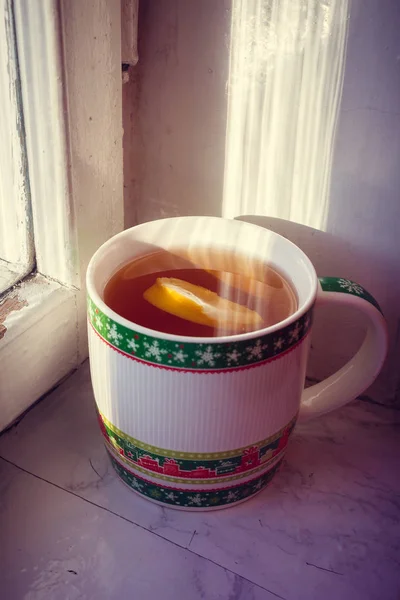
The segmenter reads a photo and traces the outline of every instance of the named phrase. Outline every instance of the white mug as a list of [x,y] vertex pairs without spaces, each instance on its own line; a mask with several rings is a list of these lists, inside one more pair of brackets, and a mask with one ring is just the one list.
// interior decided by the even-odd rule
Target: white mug
[[[386,324],[376,301],[359,285],[347,279],[318,277],[309,259],[297,246],[275,233],[249,223],[212,217],[179,217],[146,223],[120,233],[101,246],[90,262],[87,274],[90,368],[99,421],[107,450],[117,474],[132,490],[162,505],[187,510],[208,510],[226,507],[246,500],[264,488],[281,465],[288,441],[297,419],[307,419],[330,411],[352,400],[371,384],[381,369],[387,350]],[[118,315],[104,303],[104,289],[112,275],[130,261],[160,249],[186,253],[194,248],[203,258],[202,268],[210,250],[232,253],[248,260],[268,263],[288,280],[297,294],[299,308],[285,320],[262,330],[222,337],[198,338],[168,334],[145,328]],[[305,390],[304,385],[314,308],[323,303],[338,303],[355,306],[368,318],[368,331],[362,347],[346,366],[327,379]]]

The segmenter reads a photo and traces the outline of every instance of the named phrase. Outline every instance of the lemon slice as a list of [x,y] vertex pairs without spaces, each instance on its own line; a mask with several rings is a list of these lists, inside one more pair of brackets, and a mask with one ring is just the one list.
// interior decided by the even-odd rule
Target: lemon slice
[[238,329],[256,329],[261,327],[264,319],[256,312],[242,305],[220,297],[214,292],[203,287],[175,278],[158,278],[154,284],[144,292],[144,298],[152,305],[166,312],[194,323],[227,330]]

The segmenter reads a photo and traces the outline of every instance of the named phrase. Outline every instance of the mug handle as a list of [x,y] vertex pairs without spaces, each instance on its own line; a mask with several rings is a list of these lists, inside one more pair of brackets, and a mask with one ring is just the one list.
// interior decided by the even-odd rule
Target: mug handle
[[386,356],[388,345],[388,336],[386,322],[378,303],[362,286],[348,279],[329,277],[320,277],[316,302],[316,306],[335,304],[353,306],[365,314],[368,318],[368,329],[363,344],[357,353],[341,369],[331,376],[303,391],[299,415],[299,421],[305,421],[338,408],[354,399],[373,383],[381,368]]

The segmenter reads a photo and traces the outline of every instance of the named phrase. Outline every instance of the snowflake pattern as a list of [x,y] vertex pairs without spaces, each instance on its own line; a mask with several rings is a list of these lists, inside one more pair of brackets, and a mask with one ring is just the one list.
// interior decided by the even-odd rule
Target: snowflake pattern
[[197,494],[193,496],[188,496],[188,499],[189,505],[201,506],[203,502],[203,499],[201,495],[199,494]]
[[100,316],[96,315],[95,314],[94,320],[95,324],[97,328],[97,329],[101,331],[103,328],[103,322]]
[[294,327],[290,330],[289,334],[289,338],[291,343],[294,343],[298,341],[300,336],[301,328],[298,322],[297,322]]
[[254,484],[253,489],[253,493],[260,490],[263,486],[263,481],[260,479]]
[[130,484],[132,488],[133,488],[138,491],[142,491],[143,486],[142,485],[137,479],[133,478]]
[[133,338],[127,341],[127,345],[133,353],[137,352],[139,345],[137,341]]
[[274,343],[274,350],[276,351],[280,351],[283,347],[285,345],[285,341],[283,337],[279,337]]
[[184,353],[182,349],[175,351],[172,353],[173,357],[174,360],[179,363],[185,363],[187,358],[188,358],[188,354]]
[[238,491],[229,491],[225,498],[228,503],[236,501],[238,498]]
[[167,492],[165,495],[165,497],[166,499],[171,501],[172,502],[176,502],[174,501],[180,497],[172,492]]
[[158,362],[162,362],[164,353],[165,354],[167,354],[167,350],[163,349],[160,345],[159,341],[155,340],[154,340],[150,343],[146,341],[144,343],[144,347],[146,348],[145,355],[148,358],[153,358]]
[[199,365],[205,364],[209,366],[215,366],[215,359],[219,358],[221,355],[220,353],[213,351],[213,347],[209,344],[205,349],[195,351],[195,355],[199,357],[198,362]]
[[116,325],[114,322],[111,326],[108,322],[106,326],[107,330],[107,336],[109,340],[110,341],[117,346],[119,346],[120,342],[123,338],[122,334],[119,333],[117,329]]
[[268,344],[263,344],[261,339],[258,339],[256,343],[252,346],[250,346],[246,347],[247,357],[247,361],[252,361],[256,359],[259,360],[263,358],[263,354],[266,349],[268,348]]
[[347,279],[339,279],[338,282],[340,287],[351,293],[353,293],[357,295],[362,295],[364,294],[364,290],[362,286]]
[[320,277],[319,280],[320,285],[323,292],[344,293],[353,294],[372,304],[383,315],[381,308],[376,300],[365,288],[351,280],[343,278],[327,277]]
[[238,352],[237,349],[235,349],[230,352],[227,353],[226,357],[228,366],[231,366],[238,363],[238,359],[241,357],[241,353]]
[[[137,359],[169,368],[197,370],[232,369],[256,365],[257,363],[276,356],[285,351],[302,339],[309,329],[311,322],[311,311],[280,331],[265,335],[254,340],[240,340],[234,343],[188,343],[183,344],[168,340],[154,338],[137,332],[112,320],[98,309],[93,302],[89,300],[88,307],[88,317],[95,331],[110,344],[128,355]],[[339,280],[346,283],[348,280]]]

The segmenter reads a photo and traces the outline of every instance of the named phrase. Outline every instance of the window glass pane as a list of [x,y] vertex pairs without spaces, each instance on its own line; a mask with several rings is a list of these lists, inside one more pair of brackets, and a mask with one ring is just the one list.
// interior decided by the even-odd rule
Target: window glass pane
[[33,245],[29,201],[29,186],[27,176],[24,130],[19,79],[12,8],[10,0],[0,0],[0,160],[0,293],[31,271],[33,264]]

